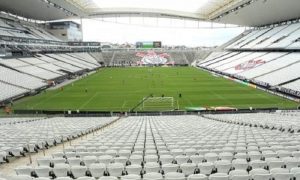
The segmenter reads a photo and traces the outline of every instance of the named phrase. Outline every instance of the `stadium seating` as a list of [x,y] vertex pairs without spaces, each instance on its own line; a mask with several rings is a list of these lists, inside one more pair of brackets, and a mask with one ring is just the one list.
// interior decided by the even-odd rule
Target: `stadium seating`
[[35,56],[37,57],[35,58],[37,58],[46,62],[49,64],[52,64],[58,67],[63,70],[68,72],[75,73],[83,70],[82,69],[82,68],[74,66],[74,65],[66,63],[62,61],[60,61],[56,59],[46,56],[46,55],[39,54]]
[[259,29],[257,29],[253,30],[243,37],[237,41],[227,47],[227,49],[251,49],[255,50],[262,49],[286,49],[299,48],[297,40],[299,37],[300,28],[300,24],[299,22],[297,23],[285,24],[274,27],[270,27]]
[[296,81],[283,85],[282,87],[289,89],[292,89],[297,91],[300,92],[300,80],[296,80]]
[[21,22],[14,21],[10,19],[4,19],[0,18],[0,27],[1,27],[0,31],[0,35],[5,36],[12,37],[16,37],[32,39],[39,39],[56,41],[60,41],[60,40],[51,34],[41,28],[37,26],[31,25],[27,23],[28,24],[21,24]]
[[224,52],[224,54],[220,54],[221,56],[216,55],[216,56],[213,55],[203,62],[199,62],[198,66],[201,67],[241,78],[255,81],[256,82],[262,82],[271,86],[279,86],[283,85],[287,88],[289,87],[295,90],[299,89],[295,85],[289,86],[290,81],[293,82],[300,77],[299,65],[300,61],[300,54],[295,52],[287,53],[289,52],[249,52]]
[[70,65],[75,66],[82,69],[82,70],[87,69],[91,70],[95,68],[95,67],[92,66],[83,62],[84,61],[76,60],[73,58],[69,56],[62,54],[47,54],[47,56],[53,58],[57,60],[62,61],[67,64],[72,64]]
[[[135,50],[131,50],[125,51],[120,50],[116,50],[114,51],[110,51],[106,52],[106,51],[101,52],[101,57],[100,57],[104,63],[104,64],[112,66],[123,66],[136,65],[140,63],[143,58],[137,55],[139,53],[143,53],[147,54],[149,52],[145,51],[138,52]],[[166,55],[165,59],[167,60],[167,64],[172,64],[174,61],[174,64],[181,65],[186,65],[191,64],[196,60],[201,59],[207,55],[208,55],[208,52],[204,51],[183,51],[169,50],[166,50],[162,51],[154,52],[157,54],[164,54]],[[156,62],[149,62],[149,64],[154,64],[158,62]],[[160,64],[165,64],[165,62],[160,62],[157,64],[162,63]],[[156,60],[159,61],[159,59]]]
[[99,66],[99,64],[97,60],[89,54],[87,53],[68,53],[69,56],[70,54],[70,56],[78,58],[82,60],[90,63],[94,65]]
[[85,70],[93,70],[102,67],[93,57],[86,53],[70,53],[68,54],[48,54],[46,55],[38,54],[34,57],[26,57],[10,59],[0,59],[0,79],[1,85],[6,92],[0,95],[0,101],[2,101],[19,96],[37,89],[46,88],[48,85],[47,81],[50,80],[62,79],[66,79],[68,75],[75,73],[79,73]]
[[40,118],[14,119],[13,118],[13,122],[22,122],[24,123],[13,124],[8,122],[12,122],[12,119],[5,119],[1,118],[1,122],[6,122],[6,123],[0,126],[0,156],[6,155],[1,159],[11,156],[23,156],[27,152],[36,152],[40,149],[46,148],[62,142],[69,140],[87,133],[104,126],[113,121],[116,118]]
[[[299,49],[299,39],[300,25],[299,21],[294,23],[284,23],[280,25],[258,28],[246,31],[242,37],[225,48],[227,51],[215,52],[208,56],[205,60],[198,63],[198,66],[203,68],[235,77],[239,79],[245,80],[245,79],[266,87],[277,88],[279,91],[297,96],[300,94],[297,80],[299,79],[300,75],[299,66],[300,58],[299,53],[290,50],[295,50]],[[275,50],[280,48],[281,52],[275,52]]]
[[58,74],[54,72],[49,71],[45,69],[40,68],[31,64],[29,64],[24,61],[17,59],[4,59],[6,60],[2,60],[0,63],[6,66],[10,67],[19,71],[26,74],[29,74],[37,78],[41,78],[45,80],[49,80],[57,78],[61,76],[61,74]]
[[0,80],[7,83],[16,85],[20,86],[24,88],[30,89],[32,90],[47,86],[47,84],[40,79],[26,74],[20,73],[11,69],[0,66]]
[[0,81],[0,87],[1,91],[0,96],[0,101],[2,101],[13,98],[14,97],[22,96],[26,93],[30,92],[30,90],[22,88],[8,84],[4,83]]
[[[52,171],[60,177],[68,177],[68,171],[71,177],[82,178],[90,177],[104,179],[119,178],[124,179],[131,177],[141,179],[204,179],[224,179],[245,180],[251,178],[255,179],[266,178],[289,179],[297,176],[296,169],[300,164],[299,157],[299,142],[298,133],[292,132],[287,128],[299,129],[299,118],[287,113],[277,113],[273,114],[261,113],[259,114],[233,114],[205,115],[205,117],[194,116],[128,117],[106,131],[75,144],[63,152],[54,154],[50,157],[44,158],[46,163],[33,167],[29,166],[16,168],[17,175],[39,174],[41,169],[45,170],[46,176]],[[76,166],[71,163],[75,158],[79,161]],[[196,160],[195,156],[199,156],[199,160]],[[61,162],[56,161],[59,156]],[[70,157],[73,153],[76,157]],[[129,154],[125,153],[129,149]],[[52,165],[56,169],[51,169]]]

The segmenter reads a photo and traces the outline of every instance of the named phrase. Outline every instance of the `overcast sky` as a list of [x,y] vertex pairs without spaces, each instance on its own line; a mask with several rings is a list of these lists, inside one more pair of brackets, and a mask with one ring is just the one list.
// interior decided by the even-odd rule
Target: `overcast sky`
[[[212,26],[210,23],[201,23],[194,21],[150,18],[144,19],[146,18],[110,18],[112,19],[83,20],[83,33],[84,41],[94,41],[118,43],[121,44],[126,42],[135,44],[138,41],[162,41],[162,45],[185,45],[190,47],[201,46],[210,46],[221,45],[243,32],[246,28],[207,28]],[[223,25],[213,25],[216,26],[225,26]]]

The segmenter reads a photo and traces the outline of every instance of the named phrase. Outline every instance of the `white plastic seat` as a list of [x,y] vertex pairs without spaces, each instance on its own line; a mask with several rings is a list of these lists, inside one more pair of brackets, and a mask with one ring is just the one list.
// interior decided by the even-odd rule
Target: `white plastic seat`
[[275,169],[271,169],[270,172],[272,176],[275,180],[290,180],[293,176],[293,174],[288,171],[290,170],[283,168],[273,168]]
[[249,165],[248,166],[248,162],[244,159],[236,159],[232,161],[232,166],[236,169],[243,170],[247,170]]
[[97,148],[95,147],[87,147],[87,152],[97,152]]
[[55,167],[55,164],[59,164],[67,162],[66,161],[66,159],[61,157],[56,157],[51,160],[51,161],[54,165]]
[[247,160],[248,156],[245,152],[241,152],[236,154],[233,156],[237,159],[243,159]]
[[162,165],[162,169],[164,173],[165,174],[171,172],[177,172],[179,168],[179,165],[177,164],[164,164]]
[[129,159],[129,160],[131,163],[132,164],[141,164],[143,160],[143,156],[141,155],[131,155]]
[[71,171],[74,177],[77,178],[86,176],[87,167],[85,166],[71,166]]
[[106,151],[105,152],[106,155],[111,155],[109,156],[115,157],[116,156],[118,152],[115,150],[110,149]]
[[235,151],[238,153],[246,153],[247,151],[246,147],[244,146],[239,146],[235,148]]
[[247,153],[249,154],[248,155],[251,161],[256,160],[260,160],[262,158],[262,154],[258,151],[251,151]]
[[250,176],[246,170],[232,170],[234,171],[230,171],[229,174],[229,179],[232,180],[249,180],[250,178]]
[[183,173],[173,172],[168,172],[170,173],[166,173],[165,176],[165,180],[185,180],[185,175]]
[[140,175],[134,174],[129,174],[127,175],[123,176],[122,175],[121,180],[140,180],[141,179]]
[[281,158],[289,157],[293,154],[289,151],[285,150],[280,150],[276,151],[277,155]]
[[52,172],[53,170],[53,172],[56,177],[67,177],[70,170],[70,165],[66,164],[56,164],[53,168]]
[[216,174],[212,174],[209,176],[209,180],[229,180],[229,176],[225,173],[214,173]]
[[160,161],[162,165],[164,164],[168,164],[173,162],[174,161],[174,157],[173,156],[168,154],[169,155],[161,155],[160,157]]
[[70,166],[79,166],[81,163],[81,159],[80,158],[72,157],[70,158],[68,158],[67,161],[68,162]]
[[113,158],[113,156],[109,155],[102,155],[104,156],[99,156],[98,159],[99,163],[103,163],[107,165],[112,162]]
[[295,179],[296,180],[300,180],[300,173],[297,173],[293,174],[293,175]]
[[146,148],[145,155],[157,155],[157,151],[154,149],[149,149],[147,150]]
[[219,158],[222,160],[225,160],[232,161],[233,157],[234,157],[232,153],[230,152],[223,152],[219,154]]
[[284,163],[281,159],[277,158],[266,158],[265,162],[266,161],[267,162],[269,169],[278,168],[280,168],[284,166]]
[[86,152],[87,150],[85,146],[79,146],[75,147],[76,154],[77,153],[82,152]]
[[88,167],[92,164],[97,162],[97,157],[95,156],[85,156],[83,159],[83,161],[86,167],[87,166]]
[[64,158],[64,153],[62,152],[54,152],[56,153],[52,153],[52,157],[55,158]]
[[110,176],[113,176],[118,177],[122,176],[124,169],[124,165],[121,163],[111,163],[113,164],[108,164],[107,169],[109,173]]
[[289,170],[293,168],[294,167],[298,167],[300,164],[300,162],[297,158],[293,157],[286,157],[281,159],[283,160],[286,167],[285,168],[289,169]]
[[54,180],[74,180],[72,178],[68,177],[59,177]]
[[15,148],[11,148],[10,151],[12,155],[16,157],[20,157],[24,155],[21,154],[24,153],[24,148],[22,147],[13,147]]
[[184,154],[184,151],[181,149],[172,149],[170,152],[175,158],[176,156]]
[[124,156],[120,156],[115,158],[114,157],[114,162],[117,163],[121,163],[125,166],[128,160],[128,158]]
[[146,163],[151,162],[158,162],[158,156],[156,155],[146,155],[145,154],[144,159]]
[[271,176],[271,175],[267,170],[263,169],[256,168],[258,169],[252,169],[249,173],[251,176],[253,180],[270,180]]
[[19,175],[26,175],[31,176],[31,174],[33,170],[34,169],[30,166],[20,166],[16,168],[15,167],[16,174]]
[[125,167],[128,174],[135,174],[140,175],[142,170],[142,166],[139,164],[132,164],[130,165]]
[[220,161],[215,161],[214,165],[217,170],[218,173],[228,173],[229,171],[232,167],[232,165],[230,161],[226,160],[218,160]]
[[180,164],[187,163],[189,159],[189,157],[184,155],[179,155],[175,157],[175,159],[178,165],[179,164],[180,166]]
[[211,162],[202,162],[204,163],[200,163],[199,162],[198,167],[200,170],[200,172],[201,174],[210,175],[215,167],[214,168],[214,164]]
[[204,160],[204,156],[200,155],[192,155],[191,154],[190,159],[192,162],[193,163],[197,164],[202,162]]
[[146,173],[159,172],[160,170],[160,165],[156,162],[147,162],[144,167],[144,168],[146,172]]
[[194,163],[184,163],[180,165],[180,168],[185,175],[186,176],[190,176],[188,175],[194,174],[195,170],[196,170],[196,166],[198,166]]
[[215,153],[207,153],[204,155],[204,159],[208,160],[206,161],[209,162],[213,162],[213,163],[218,160],[218,155]]
[[124,150],[120,150],[118,154],[121,156],[123,156],[129,158],[131,154],[131,151],[130,150],[126,150],[122,149]]
[[44,177],[39,177],[37,178],[33,179],[35,180],[52,180],[50,178]]
[[143,179],[144,180],[163,180],[163,178],[162,174],[153,172],[152,173],[148,173],[144,174]]
[[206,175],[202,174],[192,174],[188,176],[187,179],[188,180],[207,180],[208,178]]
[[50,157],[43,157],[41,158],[37,158],[37,162],[39,166],[50,166],[52,158]]
[[267,167],[267,162],[266,161],[258,160],[253,160],[255,161],[250,161],[249,164],[252,168],[253,169],[259,168],[263,168]]
[[275,151],[269,150],[265,150],[267,151],[262,151],[262,153],[263,157],[268,158],[273,158],[277,157],[277,153],[273,152]]
[[185,149],[184,152],[186,155],[186,156],[190,156],[189,157],[193,155],[196,155],[197,151],[195,148],[187,148],[189,149]]
[[50,172],[51,168],[48,166],[37,166],[37,168],[36,166],[34,170],[36,174],[38,177],[48,177],[50,176]]
[[295,168],[291,168],[290,171],[292,174],[300,173],[300,167],[293,167]]
[[7,158],[7,152],[3,151],[0,150],[0,163],[4,163],[6,158]]
[[77,180],[95,180],[95,178],[93,177],[81,177],[77,178]]
[[102,163],[94,163],[90,165],[89,168],[90,174],[91,172],[92,177],[99,178],[105,175],[104,174],[104,173],[106,169],[106,165]]
[[299,159],[300,157],[300,151],[293,151],[292,154],[292,156]]
[[118,180],[118,178],[113,176],[103,176],[98,179],[100,180]]

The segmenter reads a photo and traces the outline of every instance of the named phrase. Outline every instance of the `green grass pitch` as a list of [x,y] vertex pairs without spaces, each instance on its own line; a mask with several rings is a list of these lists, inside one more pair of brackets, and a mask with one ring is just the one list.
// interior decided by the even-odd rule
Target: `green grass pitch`
[[[108,111],[128,111],[141,101],[145,97],[151,94],[158,96],[174,97],[174,100],[180,109],[185,109],[185,107],[199,107],[226,106],[240,108],[246,108],[250,107],[259,108],[276,107],[283,108],[296,108],[298,104],[294,102],[270,94],[220,77],[216,77],[207,72],[191,67],[147,67],[139,68],[107,68],[101,69],[96,73],[77,81],[72,84],[66,85],[64,89],[48,90],[38,95],[21,99],[15,103],[14,109],[57,110],[85,110]],[[177,97],[179,93],[183,94],[181,98]]]

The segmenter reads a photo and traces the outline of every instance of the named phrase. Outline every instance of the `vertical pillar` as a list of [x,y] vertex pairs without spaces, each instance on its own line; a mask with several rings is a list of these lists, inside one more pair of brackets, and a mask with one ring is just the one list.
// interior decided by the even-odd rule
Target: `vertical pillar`
[[80,24],[81,36],[82,42],[83,40],[83,24],[82,17],[80,17]]

